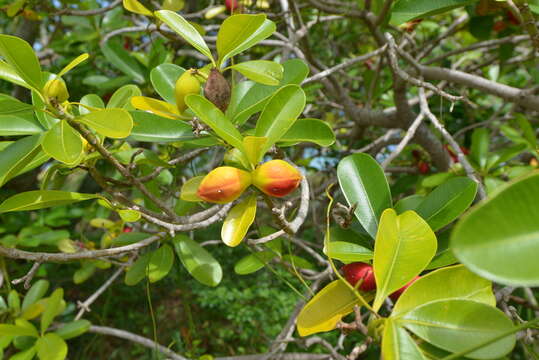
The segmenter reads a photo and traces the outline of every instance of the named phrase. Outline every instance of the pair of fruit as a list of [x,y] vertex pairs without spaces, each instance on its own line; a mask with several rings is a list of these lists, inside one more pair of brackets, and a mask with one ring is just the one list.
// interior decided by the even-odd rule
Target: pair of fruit
[[[206,81],[204,88],[204,96],[215,105],[223,112],[225,112],[229,104],[231,93],[231,89],[227,81],[217,68],[211,69]],[[177,108],[181,115],[187,108],[185,98],[191,94],[199,94],[201,86],[201,83],[198,77],[202,75],[195,69],[189,69],[182,74],[175,83],[175,96]]]
[[[372,266],[368,264],[360,262],[354,262],[341,267],[345,278],[352,286],[356,286],[359,281],[362,281],[360,285],[359,284],[359,289],[365,292],[368,292],[376,289],[376,285],[375,278]],[[389,295],[389,297],[395,302],[410,285],[421,277],[417,276],[401,288]]]
[[256,167],[256,169],[251,173],[234,167],[226,166],[216,168],[206,175],[200,184],[197,191],[197,196],[205,201],[215,203],[224,204],[235,200],[252,184],[264,193],[271,196],[278,197],[282,197],[287,195],[297,188],[301,180],[301,174],[297,169],[288,163],[282,160],[272,160]]

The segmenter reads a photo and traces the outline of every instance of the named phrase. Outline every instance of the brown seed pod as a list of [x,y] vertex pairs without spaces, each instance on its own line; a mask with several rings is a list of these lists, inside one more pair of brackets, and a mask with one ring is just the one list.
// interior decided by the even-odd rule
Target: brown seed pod
[[221,111],[225,112],[230,102],[231,90],[227,80],[223,76],[216,68],[212,68],[204,88],[204,93],[205,97],[218,107]]

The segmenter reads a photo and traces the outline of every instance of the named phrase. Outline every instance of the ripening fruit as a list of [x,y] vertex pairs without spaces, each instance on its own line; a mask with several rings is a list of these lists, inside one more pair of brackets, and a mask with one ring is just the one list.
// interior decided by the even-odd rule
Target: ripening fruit
[[405,290],[417,280],[421,277],[420,276],[416,276],[409,282],[401,288],[389,295],[389,296],[393,301],[394,303],[400,297]]
[[175,92],[176,104],[178,109],[180,113],[183,113],[187,107],[185,103],[185,97],[190,94],[199,94],[201,85],[200,82],[196,76],[196,69],[189,69],[180,76],[176,82],[175,87]]
[[47,81],[43,89],[45,97],[48,99],[52,99],[58,103],[62,103],[69,99],[69,94],[65,83],[62,79],[54,79]]
[[233,11],[237,9],[238,7],[238,1],[236,0],[225,0],[225,5],[227,9],[228,12]]
[[297,188],[301,180],[302,176],[300,172],[294,167],[285,161],[281,160],[271,160],[257,167],[253,173],[253,185],[266,194],[275,197],[282,197],[287,195]]
[[493,30],[496,32],[501,32],[507,28],[508,27],[507,23],[503,20],[498,20],[500,21],[496,21],[493,26]]
[[198,197],[208,202],[223,204],[236,200],[251,183],[251,173],[229,166],[223,166],[215,169],[206,175],[200,184],[197,193]]
[[228,82],[220,72],[217,68],[212,68],[209,75],[204,88],[204,96],[223,112],[225,112],[228,107],[230,100],[231,94],[231,90]]
[[359,284],[359,289],[366,292],[376,289],[376,284],[373,269],[371,265],[365,263],[359,262],[355,262],[346,265],[342,267],[343,274],[346,279],[352,286],[356,285],[358,281],[362,280],[361,286]]
[[125,233],[130,233],[134,230],[130,227],[127,226],[123,228],[122,232]]
[[420,173],[423,174],[428,174],[430,171],[430,167],[428,163],[423,161],[419,161],[417,165],[417,167]]

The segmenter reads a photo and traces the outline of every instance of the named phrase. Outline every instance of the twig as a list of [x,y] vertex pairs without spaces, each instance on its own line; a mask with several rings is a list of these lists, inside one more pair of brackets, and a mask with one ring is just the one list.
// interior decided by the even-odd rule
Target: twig
[[122,0],[117,0],[102,8],[90,10],[80,10],[64,9],[57,12],[56,15],[61,15],[82,16],[89,16],[98,15],[109,11],[118,6],[122,3]]
[[381,167],[385,170],[389,164],[402,152],[409,142],[415,135],[418,128],[421,124],[425,117],[424,111],[421,111],[409,128],[406,133],[406,134],[398,145],[396,149],[382,162]]
[[39,268],[41,264],[41,262],[35,262],[32,266],[31,268],[26,275],[18,279],[16,279],[12,280],[12,284],[16,285],[22,282],[24,282],[24,286],[25,290],[30,288],[30,283]]

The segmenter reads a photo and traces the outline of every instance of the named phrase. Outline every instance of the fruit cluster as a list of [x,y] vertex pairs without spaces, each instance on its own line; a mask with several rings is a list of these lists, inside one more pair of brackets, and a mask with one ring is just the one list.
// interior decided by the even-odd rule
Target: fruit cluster
[[229,166],[225,166],[219,167],[213,170],[204,177],[197,190],[197,196],[205,201],[214,203],[223,204],[236,200],[251,184],[267,195],[275,197],[282,197],[287,195],[297,188],[301,180],[301,173],[294,167],[285,161],[281,160],[271,160],[256,167],[254,171],[250,172]]
[[[376,283],[373,268],[371,265],[365,263],[359,262],[355,262],[346,265],[342,267],[342,271],[345,278],[351,285],[355,287],[360,281],[358,288],[362,291],[367,292],[372,291],[376,289]],[[410,285],[421,277],[417,276],[401,288],[392,293],[389,297],[395,302]]]

